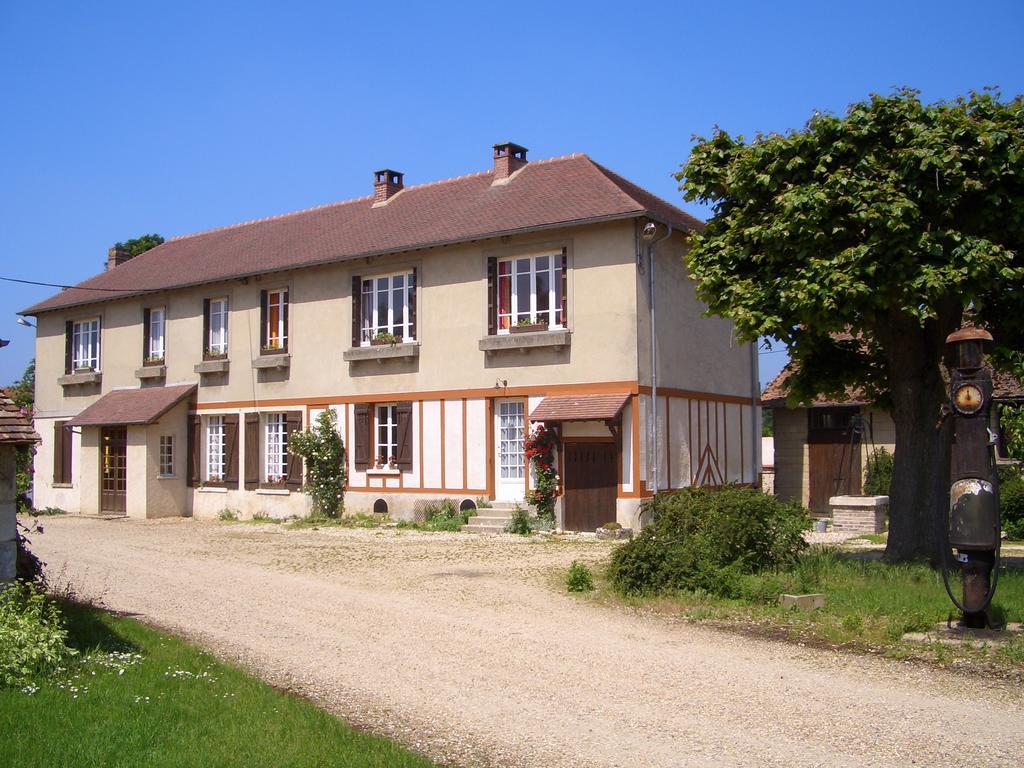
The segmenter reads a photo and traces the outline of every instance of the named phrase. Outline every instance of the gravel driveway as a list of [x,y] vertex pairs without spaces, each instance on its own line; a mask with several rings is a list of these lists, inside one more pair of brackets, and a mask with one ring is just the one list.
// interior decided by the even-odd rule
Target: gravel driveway
[[593,541],[562,542],[511,537],[366,530],[285,531],[276,526],[233,525],[193,520],[113,521],[68,517],[45,520],[46,534],[34,537],[36,550],[49,562],[51,576],[70,582],[84,596],[192,638],[225,657],[247,664],[265,679],[304,694],[353,723],[390,736],[442,762],[463,766],[900,766],[1020,766],[1024,757],[1024,697],[1010,686],[908,664],[751,639],[572,597],[554,587],[552,572],[576,559],[597,562],[607,557],[611,544]]

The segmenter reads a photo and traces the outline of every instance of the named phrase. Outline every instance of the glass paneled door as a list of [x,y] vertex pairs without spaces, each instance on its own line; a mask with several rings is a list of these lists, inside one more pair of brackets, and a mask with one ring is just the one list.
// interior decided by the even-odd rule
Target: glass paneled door
[[496,479],[496,500],[513,501],[522,501],[525,495],[525,458],[524,451],[525,405],[523,401],[497,401],[495,415],[495,448],[497,459],[495,463]]
[[123,427],[103,428],[101,435],[101,504],[100,509],[102,514],[122,514],[126,513],[127,457],[127,429]]

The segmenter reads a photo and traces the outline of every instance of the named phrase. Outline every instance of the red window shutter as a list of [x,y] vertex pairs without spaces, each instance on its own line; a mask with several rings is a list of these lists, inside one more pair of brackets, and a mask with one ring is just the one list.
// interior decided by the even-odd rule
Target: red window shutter
[[261,352],[268,342],[268,291],[264,289],[260,291],[260,342]]
[[151,319],[151,311],[148,307],[143,310],[143,348],[142,359],[144,363],[149,356],[149,354],[151,331],[150,325]]
[[[290,489],[296,490],[302,486],[303,480],[303,460],[301,456],[289,450],[287,458],[288,468],[286,483]],[[289,445],[293,434],[301,430],[302,422],[302,412],[298,411],[286,412],[286,432]]]
[[356,470],[366,470],[370,465],[370,458],[372,442],[370,411],[370,405],[366,403],[357,403],[354,408],[355,412],[353,437],[354,441],[353,453]]
[[237,414],[226,414],[224,418],[225,436],[225,461],[224,484],[229,487],[238,488],[238,460],[239,456],[238,435],[239,418]]
[[487,263],[488,317],[488,334],[493,335],[497,334],[498,320],[498,261],[496,257],[488,257]]
[[396,463],[402,470],[410,470],[412,466],[412,431],[411,427],[412,419],[412,402],[407,401],[397,403],[396,409],[397,419],[397,450]]
[[417,338],[416,322],[417,318],[416,308],[417,302],[417,271],[414,267],[409,278],[410,282],[409,295],[409,311],[410,315],[409,324],[409,333],[412,340]]
[[260,466],[259,413],[246,413],[245,418],[244,438],[245,444],[244,489],[251,490],[257,488],[259,484]]
[[66,321],[65,326],[65,374],[71,374],[73,365],[73,331],[74,325],[72,321]]
[[561,258],[561,305],[560,309],[561,315],[561,322],[564,327],[568,328],[567,310],[567,249],[563,247]]
[[206,357],[209,345],[210,337],[210,299],[203,299],[203,336],[201,346],[203,356]]
[[352,295],[351,299],[352,315],[352,346],[357,347],[361,345],[361,333],[360,329],[361,315],[361,278],[358,276],[352,276]]
[[193,414],[188,421],[187,450],[187,460],[188,468],[187,487],[198,487],[201,483],[201,473],[200,469],[201,451],[202,429],[201,417]]

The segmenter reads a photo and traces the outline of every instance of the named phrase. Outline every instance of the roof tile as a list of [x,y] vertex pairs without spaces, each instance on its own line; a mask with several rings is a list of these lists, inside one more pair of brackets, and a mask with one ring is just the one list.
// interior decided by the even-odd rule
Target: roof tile
[[163,415],[182,400],[192,395],[196,388],[194,384],[160,387],[151,387],[135,389],[112,390],[81,412],[68,422],[68,426],[80,426],[141,425],[154,423]]

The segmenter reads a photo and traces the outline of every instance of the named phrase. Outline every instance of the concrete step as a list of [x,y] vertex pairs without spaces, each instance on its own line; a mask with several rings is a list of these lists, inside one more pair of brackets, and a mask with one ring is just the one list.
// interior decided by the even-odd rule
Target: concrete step
[[478,515],[469,518],[468,525],[473,527],[486,526],[505,525],[511,519],[511,515],[506,516],[500,515]]
[[479,525],[475,526],[471,525],[465,525],[461,528],[462,532],[479,533],[503,533],[505,530],[505,525],[504,523],[500,525]]

